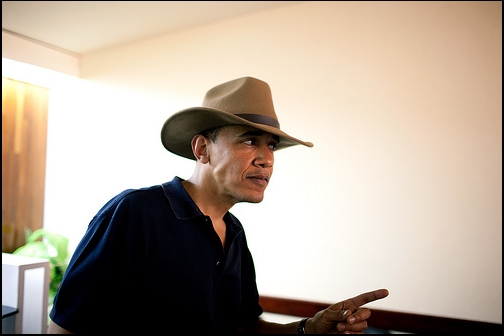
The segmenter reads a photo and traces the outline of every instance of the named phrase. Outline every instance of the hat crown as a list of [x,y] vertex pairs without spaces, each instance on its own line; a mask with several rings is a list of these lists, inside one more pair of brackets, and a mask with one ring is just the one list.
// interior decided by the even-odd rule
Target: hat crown
[[271,91],[269,85],[265,82],[252,77],[243,77],[238,79],[227,82],[210,89],[206,94],[203,100],[202,106],[216,109],[237,115],[257,115],[273,118],[278,124],[278,119],[274,108]]

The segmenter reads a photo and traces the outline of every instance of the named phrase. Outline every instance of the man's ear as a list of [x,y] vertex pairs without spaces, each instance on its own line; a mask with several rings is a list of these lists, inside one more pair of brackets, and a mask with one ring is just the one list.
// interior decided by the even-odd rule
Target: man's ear
[[197,161],[199,161],[202,163],[207,163],[209,159],[208,160],[207,145],[207,141],[211,141],[209,139],[200,134],[196,134],[193,138],[191,142],[193,153]]

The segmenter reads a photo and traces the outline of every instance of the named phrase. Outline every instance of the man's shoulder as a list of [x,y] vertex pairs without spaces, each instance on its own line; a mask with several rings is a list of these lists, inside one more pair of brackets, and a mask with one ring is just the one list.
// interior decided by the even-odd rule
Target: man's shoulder
[[124,202],[133,201],[137,202],[139,200],[143,199],[147,199],[154,195],[162,192],[162,185],[154,185],[148,187],[134,188],[126,189],[117,194],[113,197],[106,203],[103,206],[99,211],[97,215],[103,214],[107,212],[116,208],[120,204]]

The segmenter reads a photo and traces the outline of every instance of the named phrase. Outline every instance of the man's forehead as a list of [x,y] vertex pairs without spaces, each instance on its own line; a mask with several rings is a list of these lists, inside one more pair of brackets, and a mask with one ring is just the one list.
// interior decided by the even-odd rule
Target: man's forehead
[[236,134],[243,136],[251,136],[249,135],[259,136],[268,135],[277,140],[279,140],[278,136],[266,131],[247,125],[230,125],[222,127],[225,128],[229,128],[229,131]]

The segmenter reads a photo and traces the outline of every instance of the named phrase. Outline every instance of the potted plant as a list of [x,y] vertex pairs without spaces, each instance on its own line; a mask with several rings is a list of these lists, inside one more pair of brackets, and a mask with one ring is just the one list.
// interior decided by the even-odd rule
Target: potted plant
[[48,293],[48,305],[51,306],[60,283],[66,270],[67,265],[68,247],[68,238],[67,238],[57,233],[40,228],[32,232],[29,230],[25,230],[26,236],[26,244],[15,250],[12,254],[30,257],[44,258],[50,261],[50,285]]

